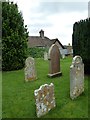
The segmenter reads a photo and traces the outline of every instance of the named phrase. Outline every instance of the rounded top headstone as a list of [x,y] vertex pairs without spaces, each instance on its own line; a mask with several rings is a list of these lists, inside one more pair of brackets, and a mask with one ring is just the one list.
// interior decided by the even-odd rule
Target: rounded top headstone
[[82,63],[82,58],[78,55],[74,57],[72,61],[73,64],[77,64]]
[[33,64],[34,60],[34,58],[30,57],[28,57],[25,62],[26,65]]
[[49,60],[51,56],[52,51],[53,53],[53,50],[56,54],[57,50],[60,55],[60,52],[58,46],[55,44],[53,44],[50,48],[48,54]]

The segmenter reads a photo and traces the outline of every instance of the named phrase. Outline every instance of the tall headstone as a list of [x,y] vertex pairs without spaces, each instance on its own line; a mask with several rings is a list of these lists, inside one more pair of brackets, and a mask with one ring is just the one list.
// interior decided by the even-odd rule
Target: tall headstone
[[40,117],[44,115],[50,111],[50,110],[56,106],[55,103],[54,88],[54,87],[53,83],[49,84],[51,85],[45,84],[41,86],[40,87],[40,88],[34,91],[34,94],[36,102],[36,111],[37,117]]
[[48,55],[49,65],[49,72],[48,76],[51,77],[63,75],[62,74],[60,70],[60,53],[59,49],[57,45],[54,44],[50,47]]
[[79,56],[75,56],[72,61],[72,63],[70,67],[70,95],[71,99],[73,99],[77,97],[83,92],[84,92],[84,65],[82,61],[82,58]]
[[34,58],[30,57],[28,57],[25,62],[25,67],[24,72],[25,70],[25,81],[32,81],[37,79],[36,71],[35,66],[35,62]]
[[46,52],[44,52],[44,60],[48,60],[48,53]]

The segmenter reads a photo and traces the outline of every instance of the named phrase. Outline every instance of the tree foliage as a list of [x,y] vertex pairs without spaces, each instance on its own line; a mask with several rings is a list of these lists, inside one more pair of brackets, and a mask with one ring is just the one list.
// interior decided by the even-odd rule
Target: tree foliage
[[73,50],[73,55],[75,56],[76,55],[80,55],[82,57],[85,67],[85,73],[90,73],[90,57],[89,53],[90,47],[90,18],[84,20],[80,20],[79,22],[74,23],[73,28],[72,42]]
[[5,70],[14,70],[23,68],[24,64],[24,62],[27,56],[26,57],[27,53],[27,39],[28,37],[27,26],[24,26],[24,22],[21,12],[19,12],[17,4],[15,4],[12,2],[3,2],[2,5],[2,69]]
[[35,47],[31,48],[28,48],[28,56],[30,56],[34,58],[43,58],[44,56],[44,52],[48,52],[48,49],[44,48],[40,48]]

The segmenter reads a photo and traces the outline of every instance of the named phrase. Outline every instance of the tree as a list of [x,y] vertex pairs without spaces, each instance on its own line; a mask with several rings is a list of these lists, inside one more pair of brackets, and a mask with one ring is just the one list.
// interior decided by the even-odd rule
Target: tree
[[79,22],[74,23],[73,28],[72,42],[73,50],[73,55],[75,56],[76,55],[80,55],[82,58],[84,63],[85,69],[85,73],[89,73],[90,75],[90,68],[89,70],[90,66],[90,57],[89,53],[90,47],[90,18],[84,20],[80,20]]
[[24,26],[24,22],[21,12],[19,12],[17,4],[15,4],[12,2],[3,2],[2,5],[2,69],[6,71],[9,70],[15,70],[20,69],[24,67],[24,63],[27,56],[27,39],[28,37],[27,26]]

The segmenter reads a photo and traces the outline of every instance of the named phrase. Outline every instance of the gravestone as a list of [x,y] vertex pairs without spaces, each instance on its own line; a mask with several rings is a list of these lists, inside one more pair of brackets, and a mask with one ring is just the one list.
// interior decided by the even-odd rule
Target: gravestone
[[62,74],[60,71],[60,53],[59,49],[57,45],[54,44],[50,47],[48,55],[49,65],[49,72],[48,76],[50,77],[61,76]]
[[62,59],[66,58],[65,57],[65,54],[62,54]]
[[35,63],[34,58],[30,57],[28,57],[25,62],[25,70],[24,68],[25,74],[25,81],[31,81],[36,80],[37,76],[36,76]]
[[48,60],[48,53],[46,52],[44,52],[44,60]]
[[77,97],[83,92],[84,92],[84,65],[82,61],[82,58],[79,56],[75,56],[72,61],[72,65],[70,67],[70,95],[71,99],[73,99]]
[[51,85],[45,84],[41,86],[40,87],[40,88],[34,91],[34,94],[36,102],[36,109],[37,117],[43,116],[44,115],[50,111],[50,110],[56,106],[55,103],[54,88],[54,87],[53,83],[49,84]]

